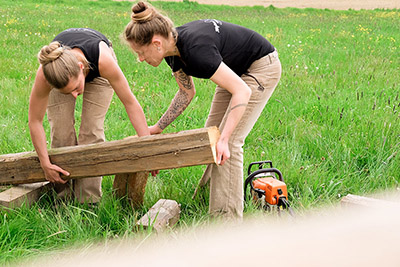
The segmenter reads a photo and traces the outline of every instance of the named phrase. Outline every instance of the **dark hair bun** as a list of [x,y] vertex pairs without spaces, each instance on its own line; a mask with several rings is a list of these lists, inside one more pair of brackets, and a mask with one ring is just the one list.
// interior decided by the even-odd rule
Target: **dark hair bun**
[[132,11],[131,18],[134,22],[139,23],[144,23],[151,20],[154,16],[154,13],[155,11],[153,7],[143,2],[138,2],[137,4],[132,7]]

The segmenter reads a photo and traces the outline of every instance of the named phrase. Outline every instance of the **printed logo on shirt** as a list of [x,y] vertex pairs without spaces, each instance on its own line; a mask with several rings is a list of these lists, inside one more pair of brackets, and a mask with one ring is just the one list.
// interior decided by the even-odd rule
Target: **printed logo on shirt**
[[88,32],[96,34],[98,33],[92,29],[88,28],[70,28],[63,31],[68,32]]
[[215,26],[214,27],[215,32],[220,33],[220,25],[222,25],[222,22],[218,20],[214,19],[205,19],[204,22],[207,23],[211,23]]

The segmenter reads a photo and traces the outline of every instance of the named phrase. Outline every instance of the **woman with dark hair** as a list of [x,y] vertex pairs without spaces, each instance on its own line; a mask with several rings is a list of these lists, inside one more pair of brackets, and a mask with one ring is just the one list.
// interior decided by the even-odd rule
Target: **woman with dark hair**
[[195,94],[195,88],[192,77],[211,79],[217,86],[205,126],[218,126],[221,132],[220,138],[217,144],[217,164],[210,164],[203,175],[201,184],[211,178],[210,193],[210,213],[240,220],[243,216],[243,146],[245,138],[253,127],[278,83],[281,75],[281,65],[276,51],[273,45],[258,33],[241,26],[213,19],[208,19],[193,21],[176,28],[168,17],[164,16],[148,3],[140,2],[132,7],[131,20],[125,29],[124,36],[132,50],[137,54],[140,61],[145,61],[149,64],[156,67],[165,59],[173,72],[179,88],[168,109],[156,124],[150,127],[151,134],[160,133],[186,109]]
[[[128,83],[118,64],[110,41],[101,33],[92,29],[84,28],[70,28],[58,34],[50,44],[43,47],[37,55],[40,63],[30,97],[29,110],[29,125],[31,138],[47,180],[55,184],[59,197],[65,197],[74,194],[79,202],[97,203],[101,197],[101,183],[102,177],[93,177],[73,180],[67,183],[61,178],[60,174],[67,176],[70,174],[58,166],[51,163],[47,151],[46,138],[43,126],[43,119],[47,108],[47,114],[51,129],[51,148],[76,145],[105,142],[104,127],[105,116],[113,96],[114,90],[124,105],[131,122],[139,136],[149,135],[149,131],[143,111],[139,103],[131,91]],[[81,122],[78,139],[75,130],[75,103],[78,95],[83,95]]]

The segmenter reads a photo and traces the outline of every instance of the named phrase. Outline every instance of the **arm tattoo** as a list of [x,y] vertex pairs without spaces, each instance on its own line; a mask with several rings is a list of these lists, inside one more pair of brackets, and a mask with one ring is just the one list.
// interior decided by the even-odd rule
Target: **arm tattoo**
[[174,73],[180,87],[180,88],[176,94],[170,105],[168,109],[161,118],[158,122],[158,126],[163,130],[170,124],[184,111],[191,101],[191,97],[189,95],[186,91],[193,90],[193,83],[191,77],[186,74],[181,70]]
[[246,108],[247,104],[243,103],[242,104],[238,104],[231,108],[230,111],[235,110],[233,109],[237,108],[241,106],[245,106]]
[[245,103],[240,103],[242,104],[238,104],[231,108],[230,109],[228,112],[228,114],[235,109],[242,106],[247,107],[247,104]]
[[180,70],[176,72],[176,78],[184,88],[184,89],[188,90],[192,90],[193,84],[192,86],[192,81],[188,75],[186,74],[181,70]]

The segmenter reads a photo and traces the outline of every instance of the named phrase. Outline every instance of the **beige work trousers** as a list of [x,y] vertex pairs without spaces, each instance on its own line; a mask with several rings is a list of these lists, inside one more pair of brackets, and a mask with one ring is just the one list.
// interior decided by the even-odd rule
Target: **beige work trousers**
[[[236,127],[229,141],[229,145],[231,156],[224,165],[220,166],[213,164],[208,165],[202,177],[203,182],[211,178],[210,183],[210,194],[209,213],[212,215],[220,215],[225,218],[236,220],[242,220],[243,216],[243,196],[244,192],[243,185],[243,147],[245,139],[253,127],[278,83],[281,76],[281,64],[278,57],[278,53],[276,51],[254,62],[248,70],[247,74],[242,75],[241,78],[252,89],[252,94],[243,116]],[[205,127],[218,126],[221,132],[223,130],[231,104],[231,95],[227,90],[217,86],[215,94],[213,98],[209,115]]]
[[[86,83],[82,97],[83,97],[81,117],[81,121],[78,139],[75,130],[75,109],[76,99],[70,94],[66,95],[61,93],[56,89],[52,89],[49,97],[49,101],[47,109],[47,114],[51,129],[51,148],[97,143],[105,141],[104,126],[105,116],[110,104],[114,91],[107,79],[99,77],[90,82]],[[55,189],[59,198],[66,198],[74,196],[81,203],[96,203],[100,201],[102,195],[101,186],[102,176],[71,180],[66,184],[55,184]]]

